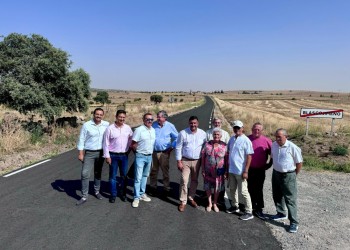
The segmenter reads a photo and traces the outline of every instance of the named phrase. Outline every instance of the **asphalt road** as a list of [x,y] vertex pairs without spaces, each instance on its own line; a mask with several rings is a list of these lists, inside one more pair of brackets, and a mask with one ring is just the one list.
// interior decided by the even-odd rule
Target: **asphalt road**
[[[123,202],[118,198],[114,204],[108,202],[109,193],[108,188],[108,167],[104,165],[101,190],[104,200],[98,200],[91,195],[86,203],[81,206],[75,206],[76,201],[80,198],[80,174],[81,164],[77,158],[77,151],[73,150],[53,158],[48,162],[8,177],[0,177],[0,249],[281,249],[280,245],[272,235],[264,222],[256,218],[249,221],[240,221],[237,215],[228,214],[223,211],[207,213],[204,208],[202,182],[198,186],[198,201],[203,205],[195,209],[188,205],[184,213],[178,212],[178,192],[180,175],[177,169],[173,152],[171,159],[171,183],[173,190],[172,196],[167,199],[152,198],[151,203],[141,202],[137,209],[131,207],[132,195],[132,182],[128,189],[128,202]],[[206,131],[213,104],[209,99],[204,106],[183,113],[169,119],[180,130],[187,126],[189,116],[194,115],[199,117],[200,127]],[[89,191],[92,193],[92,184]]]

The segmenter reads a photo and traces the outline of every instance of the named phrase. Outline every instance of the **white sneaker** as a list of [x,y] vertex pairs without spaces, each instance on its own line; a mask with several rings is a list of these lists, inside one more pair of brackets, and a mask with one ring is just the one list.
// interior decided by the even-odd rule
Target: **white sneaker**
[[150,202],[152,200],[145,194],[143,194],[140,198],[140,200],[147,202]]
[[139,199],[134,199],[132,203],[132,207],[135,208],[137,208],[139,205]]

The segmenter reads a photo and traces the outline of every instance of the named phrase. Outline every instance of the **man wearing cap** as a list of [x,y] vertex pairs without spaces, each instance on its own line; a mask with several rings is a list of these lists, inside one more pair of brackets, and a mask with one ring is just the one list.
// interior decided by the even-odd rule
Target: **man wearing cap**
[[242,202],[245,206],[246,210],[244,214],[239,218],[242,220],[248,220],[253,219],[251,199],[248,190],[248,186],[247,181],[248,177],[248,173],[251,161],[252,154],[254,154],[252,144],[248,137],[243,133],[243,124],[240,120],[236,120],[232,123],[234,134],[230,139],[228,144],[229,160],[229,184],[230,188],[231,198],[233,202],[233,206],[229,209],[231,213],[234,212],[239,212],[238,205],[238,201],[234,195],[237,189],[240,199],[242,198]]
[[[198,184],[198,176],[200,168],[200,163],[201,151],[202,147],[206,140],[206,132],[199,128],[198,127],[199,124],[197,116],[191,116],[189,119],[189,127],[181,131],[178,136],[176,144],[176,154],[177,166],[180,172],[181,170],[180,191],[180,204],[178,208],[179,212],[183,212],[187,203],[188,198],[190,205],[196,208],[198,206],[194,199],[196,191]],[[191,178],[191,182],[189,192],[187,186],[190,176]]]
[[122,201],[126,201],[127,178],[128,160],[129,147],[131,143],[131,139],[133,132],[129,125],[125,124],[126,111],[122,110],[117,110],[116,115],[116,119],[115,123],[110,125],[106,130],[104,134],[103,146],[104,156],[106,162],[109,166],[109,179],[110,191],[111,195],[108,202],[114,203],[117,195],[117,177],[118,167],[120,173],[122,190],[121,191],[120,197]]
[[157,196],[157,180],[159,169],[159,167],[162,171],[163,175],[163,185],[164,187],[163,194],[165,197],[169,195],[170,190],[169,169],[169,162],[170,154],[173,148],[175,148],[176,140],[178,136],[178,132],[173,124],[167,121],[168,116],[165,110],[162,110],[157,113],[157,121],[153,122],[152,126],[155,130],[156,136],[153,155],[152,156],[152,167],[150,175],[150,195]]
[[132,207],[137,208],[140,200],[147,202],[149,202],[152,200],[145,194],[147,179],[148,178],[152,162],[152,156],[155,140],[155,131],[152,126],[153,118],[151,113],[146,113],[143,117],[143,124],[136,129],[133,134],[131,147],[136,151],[135,156],[134,193],[134,199],[132,203]]
[[261,219],[265,219],[265,215],[263,213],[264,204],[263,191],[263,187],[265,179],[265,173],[267,169],[271,167],[272,163],[271,153],[271,149],[272,141],[268,138],[262,135],[263,131],[263,125],[257,121],[252,127],[252,134],[247,137],[252,141],[254,152],[249,170],[248,186],[248,190],[251,197],[253,212],[254,215]]
[[102,120],[105,111],[101,108],[96,108],[93,113],[93,119],[84,123],[81,129],[79,138],[77,148],[79,152],[78,158],[82,163],[81,177],[82,195],[81,199],[77,201],[76,205],[78,206],[83,204],[87,201],[89,188],[89,183],[90,175],[93,168],[94,174],[94,191],[96,199],[102,200],[102,196],[100,193],[100,188],[102,169],[104,161],[103,154],[102,144],[103,140],[103,135],[106,129],[110,124],[106,121]]
[[293,143],[287,139],[287,131],[281,127],[275,132],[276,140],[272,145],[271,155],[273,159],[272,189],[274,202],[278,213],[270,218],[276,221],[284,219],[287,219],[286,210],[286,206],[288,211],[288,218],[290,221],[289,233],[296,233],[298,229],[297,204],[297,187],[296,178],[302,167],[303,157],[302,159],[301,149]]

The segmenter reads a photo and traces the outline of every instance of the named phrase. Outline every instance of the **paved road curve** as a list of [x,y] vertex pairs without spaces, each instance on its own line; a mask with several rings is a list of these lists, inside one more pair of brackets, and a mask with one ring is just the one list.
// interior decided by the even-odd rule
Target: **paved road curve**
[[[118,199],[115,204],[109,204],[108,199],[108,166],[103,167],[102,195],[106,198],[100,201],[90,196],[87,203],[79,207],[74,205],[80,194],[80,164],[77,158],[77,151],[73,150],[53,158],[51,161],[9,177],[0,177],[0,249],[281,249],[277,241],[271,236],[270,232],[263,222],[255,218],[249,221],[240,221],[236,215],[230,215],[223,212],[217,213],[206,213],[203,206],[195,209],[188,206],[183,214],[177,211],[178,199],[179,176],[173,154],[171,160],[171,183],[174,191],[172,197],[166,200],[154,198],[149,203],[141,202],[138,209],[131,208],[132,188],[129,187],[128,194],[129,202],[123,202]],[[197,115],[200,120],[200,126],[203,130],[208,128],[208,122],[212,109],[212,101],[208,100],[205,106],[185,112],[170,119],[180,131],[186,126],[190,115]],[[201,181],[199,186],[198,195],[203,194]]]

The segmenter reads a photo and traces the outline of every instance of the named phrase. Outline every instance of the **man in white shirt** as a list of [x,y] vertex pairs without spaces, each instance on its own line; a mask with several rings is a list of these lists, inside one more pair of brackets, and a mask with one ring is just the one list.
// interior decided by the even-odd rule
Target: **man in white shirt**
[[272,189],[273,193],[273,197],[277,212],[278,213],[270,218],[276,221],[284,219],[287,219],[286,210],[286,206],[288,211],[288,218],[290,221],[289,233],[296,233],[298,229],[297,206],[297,188],[296,177],[302,167],[303,159],[301,153],[301,149],[293,143],[287,139],[287,131],[281,127],[275,132],[276,140],[272,145],[271,154],[273,161]]
[[[213,118],[212,123],[212,128],[206,131],[207,142],[213,139],[213,129],[216,128],[221,128],[222,123],[221,119],[217,118]],[[222,133],[221,140],[227,144],[230,138],[230,136],[228,132],[222,129],[221,135]]]
[[76,205],[78,206],[83,204],[88,200],[89,182],[90,177],[92,170],[94,173],[94,189],[95,197],[100,200],[103,199],[100,193],[101,179],[102,169],[104,161],[103,154],[102,144],[103,140],[103,135],[106,129],[110,124],[106,121],[102,120],[105,111],[101,108],[96,108],[93,113],[93,119],[84,123],[81,129],[77,147],[78,151],[79,151],[78,158],[82,163],[81,177],[82,195],[81,199],[77,201]]
[[132,207],[137,208],[140,200],[150,202],[151,200],[145,193],[147,181],[150,172],[152,161],[152,155],[154,147],[156,137],[154,128],[152,126],[153,121],[153,117],[151,113],[146,113],[143,117],[143,124],[137,128],[133,134],[131,147],[136,151],[135,156],[135,166],[134,189],[134,199],[132,203]]
[[244,214],[239,218],[242,220],[248,220],[253,219],[251,198],[248,191],[248,185],[247,181],[248,177],[248,172],[250,165],[252,156],[251,156],[254,152],[252,144],[248,137],[243,133],[243,122],[237,120],[232,123],[234,134],[230,139],[228,144],[229,158],[229,182],[231,198],[234,205],[228,210],[231,212],[238,212],[238,201],[235,195],[237,188],[240,199],[245,206],[246,210]]
[[[194,208],[198,206],[194,199],[196,191],[198,184],[198,177],[200,166],[200,157],[202,146],[206,140],[206,134],[203,130],[198,128],[199,123],[197,116],[191,116],[189,119],[189,127],[181,131],[178,136],[176,144],[176,154],[177,166],[180,172],[181,170],[180,191],[180,204],[178,208],[180,212],[183,212],[187,203],[187,198],[191,204]],[[191,181],[189,194],[187,184],[191,175]]]

